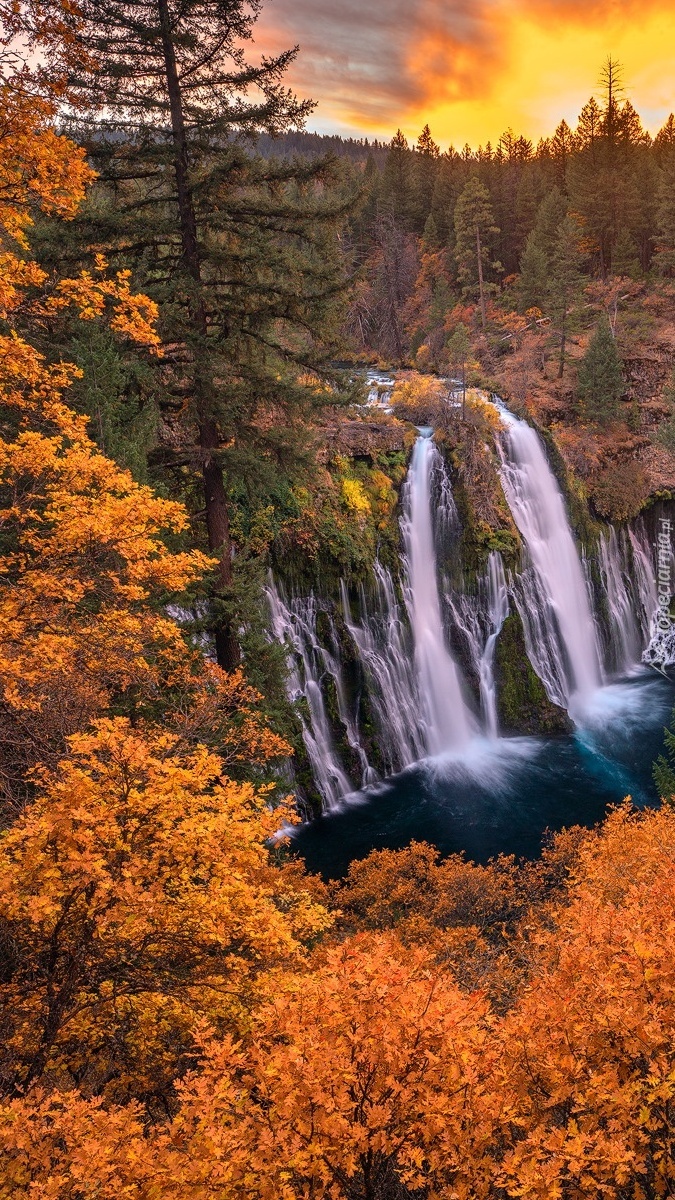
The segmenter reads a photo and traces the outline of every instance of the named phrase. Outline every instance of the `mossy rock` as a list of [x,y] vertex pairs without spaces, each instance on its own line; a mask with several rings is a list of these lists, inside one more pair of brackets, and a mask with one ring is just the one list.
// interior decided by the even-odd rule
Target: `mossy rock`
[[495,675],[496,679],[498,716],[501,731],[506,734],[551,735],[569,733],[574,729],[567,712],[549,699],[542,683],[533,668],[527,656],[522,624],[519,614],[515,612],[508,616],[497,640],[495,651]]

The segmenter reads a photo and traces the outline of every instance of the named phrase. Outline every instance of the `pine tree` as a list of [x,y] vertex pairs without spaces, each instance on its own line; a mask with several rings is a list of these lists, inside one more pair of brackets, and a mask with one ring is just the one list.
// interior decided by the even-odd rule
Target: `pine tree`
[[465,296],[471,296],[479,300],[483,328],[486,324],[486,311],[485,298],[488,291],[495,287],[484,279],[487,271],[498,272],[502,270],[500,262],[492,261],[490,240],[500,231],[495,224],[489,192],[477,177],[473,175],[458,198],[454,216],[456,243],[455,254],[458,266],[458,278]]
[[426,221],[431,212],[434,188],[439,166],[440,148],[433,139],[428,123],[422,131],[417,140],[413,162],[413,173],[412,180],[414,199],[414,210],[415,222],[418,229],[423,229]]
[[567,168],[570,157],[576,148],[576,138],[564,118],[559,124],[551,140],[550,149],[551,157],[555,165],[557,185],[562,189],[566,187]]
[[535,231],[528,236],[520,263],[520,275],[518,283],[518,291],[521,310],[526,311],[535,307],[543,310],[549,285],[549,260],[548,256],[542,247]]
[[602,130],[602,112],[595,98],[591,97],[581,110],[576,131],[576,139],[578,148],[588,150],[592,161],[595,162],[596,151]]
[[624,391],[621,363],[608,320],[604,316],[600,321],[592,338],[587,351],[579,366],[578,377],[578,388],[583,416],[602,424],[609,423],[618,416],[618,403]]
[[541,203],[537,211],[533,229],[528,237],[520,264],[519,294],[522,311],[535,307],[546,310],[550,287],[552,263],[557,247],[560,228],[566,214],[566,201],[558,188],[553,188]]
[[316,404],[319,388],[301,382],[301,372],[319,368],[332,352],[335,301],[342,270],[335,233],[347,204],[335,202],[326,186],[337,177],[331,161],[263,160],[250,151],[250,141],[260,130],[275,135],[301,125],[312,106],[283,88],[283,76],[296,51],[250,65],[243,54],[261,5],[240,0],[100,0],[82,0],[76,20],[96,63],[94,78],[78,81],[84,96],[100,105],[105,117],[89,130],[88,150],[101,176],[98,205],[90,207],[91,226],[78,236],[109,245],[134,264],[163,306],[163,332],[175,351],[165,359],[165,375],[181,416],[181,445],[175,466],[200,473],[209,549],[219,558],[211,608],[218,663],[230,669],[239,658],[234,612],[229,489],[231,475],[239,472],[249,479],[292,451],[294,424]]
[[391,212],[395,219],[406,225],[410,222],[414,208],[413,187],[413,156],[404,134],[398,129],[390,144],[382,176],[382,203]]
[[582,279],[580,268],[579,230],[575,221],[570,217],[566,217],[560,225],[550,265],[550,280],[548,290],[547,308],[551,315],[554,330],[559,336],[559,358],[558,377],[562,378],[564,372],[566,345],[572,311],[581,288]]
[[654,255],[654,264],[660,273],[667,276],[675,275],[675,144],[673,149],[663,156],[661,176],[658,193],[656,249]]
[[675,116],[672,112],[667,119],[664,125],[657,134],[654,140],[653,147],[657,156],[668,155],[671,151],[675,150]]

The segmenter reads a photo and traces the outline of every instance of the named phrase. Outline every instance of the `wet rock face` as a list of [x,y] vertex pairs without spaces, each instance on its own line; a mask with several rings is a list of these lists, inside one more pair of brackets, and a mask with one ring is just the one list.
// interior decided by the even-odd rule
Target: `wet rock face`
[[573,725],[566,711],[551,701],[528,659],[521,622],[517,613],[511,613],[504,623],[496,644],[495,663],[498,715],[500,733],[508,735],[517,734],[535,736],[542,736],[568,733],[572,731]]
[[319,431],[319,460],[324,464],[337,454],[342,454],[349,457],[371,457],[375,454],[405,451],[411,443],[411,434],[408,426],[394,419],[364,420],[346,418],[322,427]]

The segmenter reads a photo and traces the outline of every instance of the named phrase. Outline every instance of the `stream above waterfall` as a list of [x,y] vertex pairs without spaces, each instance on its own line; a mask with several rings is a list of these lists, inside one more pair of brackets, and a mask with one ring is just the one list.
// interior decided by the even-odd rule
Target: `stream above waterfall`
[[[538,432],[497,403],[503,426],[494,435],[502,490],[523,547],[519,569],[506,568],[500,552],[491,549],[483,572],[466,585],[460,551],[462,528],[453,493],[451,470],[427,428],[420,428],[400,497],[400,568],[375,561],[371,581],[357,592],[342,583],[338,595],[288,594],[270,577],[268,592],[274,637],[289,648],[288,696],[297,706],[308,762],[323,812],[293,832],[294,845],[311,867],[333,877],[374,848],[401,848],[414,839],[431,842],[443,853],[462,851],[479,862],[501,852],[530,856],[538,854],[545,831],[600,820],[608,806],[630,795],[638,806],[657,803],[651,765],[663,749],[663,731],[675,702],[675,682],[640,662],[654,641],[657,606],[655,543],[643,524],[604,529],[592,546],[581,548],[575,537],[564,496]],[[370,403],[388,403],[384,379],[378,378]]]

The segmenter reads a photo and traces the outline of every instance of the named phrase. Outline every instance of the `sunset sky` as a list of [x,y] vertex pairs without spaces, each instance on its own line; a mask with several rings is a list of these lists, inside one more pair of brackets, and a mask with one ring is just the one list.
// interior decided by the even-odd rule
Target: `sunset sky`
[[390,138],[398,125],[413,140],[427,120],[440,146],[495,142],[507,126],[534,138],[550,132],[562,115],[573,124],[583,104],[598,88],[599,69],[609,53],[622,63],[626,92],[652,133],[675,107],[675,5],[667,0],[272,0],[265,5],[254,36],[258,47],[269,52],[297,43],[301,50],[289,80],[298,92],[320,102],[307,128]]

